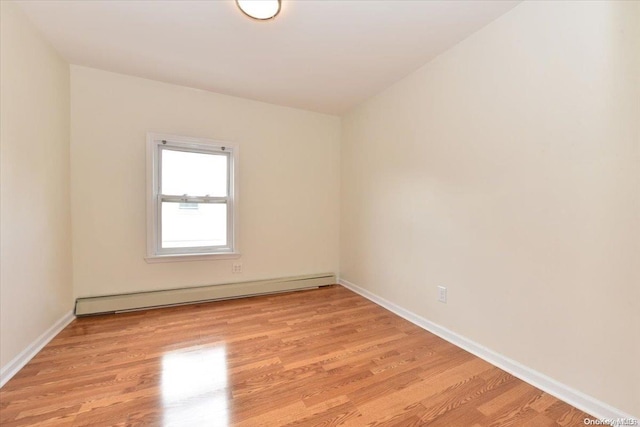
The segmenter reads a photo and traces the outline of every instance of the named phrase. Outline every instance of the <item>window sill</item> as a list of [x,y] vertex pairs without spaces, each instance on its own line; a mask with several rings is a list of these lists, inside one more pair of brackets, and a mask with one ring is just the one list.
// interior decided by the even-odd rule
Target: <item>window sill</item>
[[224,253],[205,253],[183,254],[158,255],[145,257],[145,261],[149,263],[178,262],[195,261],[234,259],[240,258],[241,254],[238,252],[226,252]]

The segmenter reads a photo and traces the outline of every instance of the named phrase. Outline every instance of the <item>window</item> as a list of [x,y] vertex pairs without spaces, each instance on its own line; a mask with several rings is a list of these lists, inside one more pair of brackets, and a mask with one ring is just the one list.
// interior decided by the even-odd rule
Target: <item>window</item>
[[161,134],[147,134],[148,191],[147,261],[153,261],[206,259],[237,256],[237,191],[236,178],[238,164],[238,148],[233,144],[218,141]]

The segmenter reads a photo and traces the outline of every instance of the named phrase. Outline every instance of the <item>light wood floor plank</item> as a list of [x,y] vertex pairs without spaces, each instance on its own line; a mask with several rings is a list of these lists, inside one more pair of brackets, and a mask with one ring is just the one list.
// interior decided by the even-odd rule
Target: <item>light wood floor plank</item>
[[588,415],[523,382],[505,372],[402,319],[339,285],[315,290],[146,311],[76,319],[0,390],[0,426],[275,426],[455,426],[581,426]]

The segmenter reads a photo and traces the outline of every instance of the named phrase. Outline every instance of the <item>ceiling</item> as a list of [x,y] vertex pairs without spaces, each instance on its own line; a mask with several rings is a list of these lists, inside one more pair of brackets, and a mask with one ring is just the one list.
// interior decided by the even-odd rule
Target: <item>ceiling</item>
[[32,21],[65,59],[71,63],[282,105],[333,114],[341,114],[399,80],[515,6],[518,1],[352,0],[283,0],[281,13],[272,21],[261,22],[249,19],[238,10],[233,0],[176,1],[58,0],[30,1],[18,2]]

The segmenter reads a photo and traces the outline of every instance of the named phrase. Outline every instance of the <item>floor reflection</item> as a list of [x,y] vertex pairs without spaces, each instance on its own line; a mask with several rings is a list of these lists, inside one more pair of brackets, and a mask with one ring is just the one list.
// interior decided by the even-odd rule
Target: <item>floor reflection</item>
[[229,427],[229,410],[227,398],[227,371],[226,350],[225,346],[187,349],[166,354],[162,360],[162,383],[163,423],[164,427],[185,426],[206,426]]

